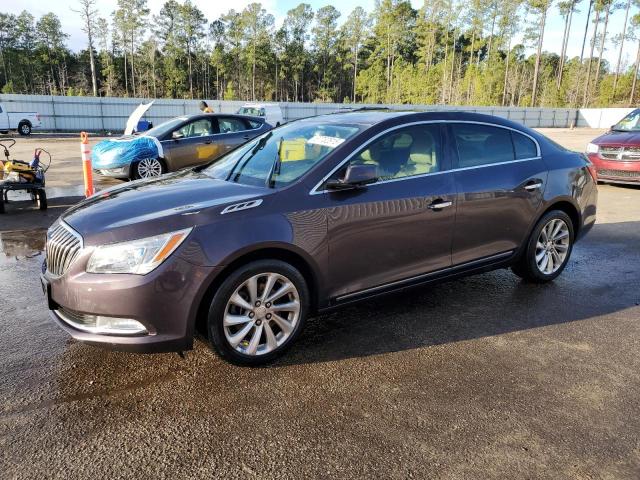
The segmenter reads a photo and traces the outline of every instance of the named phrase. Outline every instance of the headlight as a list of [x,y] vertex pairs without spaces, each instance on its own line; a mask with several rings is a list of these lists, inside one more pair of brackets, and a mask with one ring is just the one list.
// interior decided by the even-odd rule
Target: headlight
[[595,144],[591,143],[589,143],[586,149],[587,153],[598,153],[599,151],[599,146]]
[[149,273],[161,264],[187,237],[192,229],[187,229],[137,240],[100,246],[95,249],[87,264],[86,271],[90,273],[126,273],[143,275]]

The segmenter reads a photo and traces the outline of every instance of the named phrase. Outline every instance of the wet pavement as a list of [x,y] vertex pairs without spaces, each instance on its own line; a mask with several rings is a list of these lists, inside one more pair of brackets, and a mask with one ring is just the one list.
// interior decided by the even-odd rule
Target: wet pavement
[[12,205],[18,209],[0,219],[0,478],[396,478],[586,478],[638,479],[640,472],[640,188],[600,186],[599,219],[592,232],[577,245],[566,271],[551,285],[524,284],[506,269],[371,301],[311,320],[297,343],[285,358],[267,368],[239,368],[224,363],[200,340],[184,360],[176,354],[137,355],[107,351],[74,342],[49,320],[38,281],[45,229],[72,199],[56,199],[48,212],[31,211],[26,203]]

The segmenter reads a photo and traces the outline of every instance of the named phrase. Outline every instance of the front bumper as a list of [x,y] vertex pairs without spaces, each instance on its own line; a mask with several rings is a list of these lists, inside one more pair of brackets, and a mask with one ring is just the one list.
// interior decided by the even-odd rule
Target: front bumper
[[[206,289],[217,272],[218,268],[197,266],[174,254],[155,270],[146,275],[118,274],[91,274],[84,271],[91,251],[81,254],[64,275],[57,277],[45,270],[42,276],[44,290],[48,297],[51,318],[64,330],[79,341],[125,351],[147,353],[189,350],[192,346],[197,313]],[[131,334],[92,333],[74,321],[75,315],[97,315],[133,319],[143,325],[147,332]]]
[[107,177],[122,179],[126,179],[130,178],[131,165],[129,164],[111,168],[106,168],[94,167],[94,172],[99,175]]
[[589,160],[595,165],[598,175],[598,179],[606,182],[628,184],[640,184],[640,161],[627,161],[607,160],[602,158],[597,154],[588,154]]

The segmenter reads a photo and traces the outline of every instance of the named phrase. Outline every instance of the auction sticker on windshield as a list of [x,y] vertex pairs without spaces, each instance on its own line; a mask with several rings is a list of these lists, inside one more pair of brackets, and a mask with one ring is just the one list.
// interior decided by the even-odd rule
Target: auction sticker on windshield
[[313,144],[331,148],[335,148],[345,141],[345,139],[337,137],[328,136],[322,135],[316,135],[312,137],[306,142],[309,144]]

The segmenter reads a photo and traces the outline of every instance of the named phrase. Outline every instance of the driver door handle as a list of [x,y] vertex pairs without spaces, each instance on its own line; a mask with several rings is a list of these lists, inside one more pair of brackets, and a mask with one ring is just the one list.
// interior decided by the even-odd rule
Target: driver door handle
[[438,210],[449,207],[453,205],[453,201],[444,201],[441,199],[439,199],[434,201],[426,207],[432,210]]
[[244,134],[242,138],[246,140],[249,140],[250,137],[247,133],[245,136]]
[[532,191],[537,190],[541,188],[543,184],[542,181],[537,180],[533,180],[524,185],[524,189],[528,191]]

